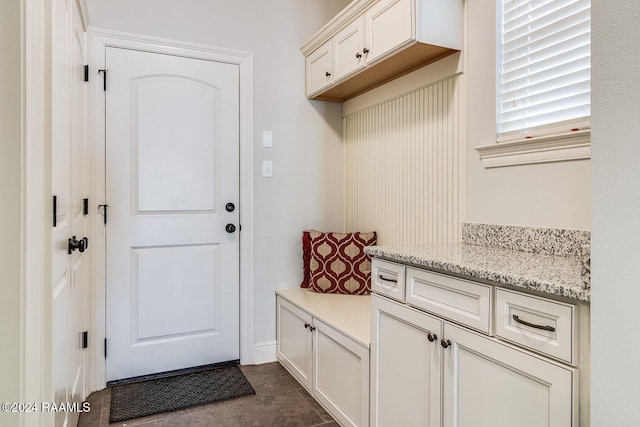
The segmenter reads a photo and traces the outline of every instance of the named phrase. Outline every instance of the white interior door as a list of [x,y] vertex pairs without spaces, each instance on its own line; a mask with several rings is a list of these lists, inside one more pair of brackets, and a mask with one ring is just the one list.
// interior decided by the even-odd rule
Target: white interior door
[[[52,236],[53,366],[53,380],[56,402],[82,402],[88,393],[87,355],[83,345],[83,332],[87,329],[86,314],[87,285],[90,273],[90,259],[84,247],[75,249],[69,254],[69,241],[73,236],[84,244],[83,238],[88,236],[88,213],[84,209],[84,198],[90,199],[90,193],[86,131],[86,84],[84,79],[85,50],[86,38],[81,16],[77,3],[63,0],[52,1],[52,179],[52,193],[55,197],[55,219]],[[78,414],[71,412],[58,412],[55,417],[57,426],[73,425],[77,422]]]
[[107,344],[107,381],[239,359],[239,72],[238,65],[116,48],[106,48],[106,62],[108,73],[106,100],[106,193],[109,206],[106,230]]

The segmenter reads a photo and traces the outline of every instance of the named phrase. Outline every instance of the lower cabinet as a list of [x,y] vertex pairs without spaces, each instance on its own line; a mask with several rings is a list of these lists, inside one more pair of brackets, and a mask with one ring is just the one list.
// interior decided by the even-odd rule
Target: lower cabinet
[[277,358],[302,385],[310,391],[312,387],[312,336],[310,328],[313,320],[310,314],[302,310],[289,302],[278,297],[277,302]]
[[373,294],[372,298],[371,373],[371,425],[392,427],[397,426],[441,426],[441,349],[438,343],[442,328],[442,320],[395,302]]
[[277,358],[281,363],[324,407],[342,426],[369,426],[369,349],[358,343],[301,308],[278,296],[277,301]]
[[573,390],[577,390],[577,375],[574,369],[565,367],[455,325],[444,322],[444,337],[450,344],[443,352],[444,383],[443,394],[443,418],[445,426],[498,427],[502,426],[537,427],[543,426],[564,427],[578,424],[573,418],[574,406]]
[[374,295],[372,301],[371,359],[372,363],[371,426],[410,426],[531,427],[549,426],[558,427],[577,426],[577,371],[498,340],[382,297]]

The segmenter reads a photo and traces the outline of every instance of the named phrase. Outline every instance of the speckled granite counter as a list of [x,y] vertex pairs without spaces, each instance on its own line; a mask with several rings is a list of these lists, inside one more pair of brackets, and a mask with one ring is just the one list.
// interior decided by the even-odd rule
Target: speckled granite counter
[[467,244],[443,244],[439,245],[407,246],[373,246],[365,248],[365,252],[373,256],[393,260],[415,266],[457,274],[473,278],[486,280],[500,284],[504,284],[581,301],[590,302],[590,291],[583,288],[581,276],[582,263],[579,257],[553,255],[520,251],[508,249]]

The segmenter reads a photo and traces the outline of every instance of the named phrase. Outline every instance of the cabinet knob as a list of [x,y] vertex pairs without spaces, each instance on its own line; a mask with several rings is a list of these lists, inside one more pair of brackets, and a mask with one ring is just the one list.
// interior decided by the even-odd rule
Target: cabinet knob
[[369,49],[365,47],[363,50],[364,55],[365,54],[369,53]]
[[437,336],[436,334],[428,333],[427,337],[430,343],[431,342],[435,342],[433,341],[437,340]]
[[309,328],[311,325],[309,323],[305,323],[304,326],[305,328]]
[[362,53],[361,55],[358,51],[356,54],[356,58],[360,59],[362,57]]
[[446,349],[447,348],[450,346],[451,346],[451,342],[452,341],[448,340],[441,339],[440,343],[442,347]]
[[327,71],[325,74],[326,78],[327,77],[331,76],[331,73]]
[[309,330],[312,332],[316,330],[316,327],[312,326],[311,327],[310,325]]

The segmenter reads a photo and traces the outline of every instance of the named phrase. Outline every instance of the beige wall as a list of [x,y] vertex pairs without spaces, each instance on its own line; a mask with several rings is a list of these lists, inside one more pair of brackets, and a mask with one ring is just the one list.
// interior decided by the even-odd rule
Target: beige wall
[[640,136],[637,127],[637,119],[640,115],[640,79],[637,74],[640,64],[640,52],[632,46],[640,37],[640,28],[636,20],[640,13],[640,2],[613,0],[605,2],[592,1],[592,69],[593,183],[592,272],[591,337],[592,359],[592,426],[637,426],[640,419],[640,333],[636,323],[640,304],[640,271],[637,266],[640,254]]
[[467,1],[467,63],[465,67],[468,89],[468,156],[467,221],[471,222],[565,228],[590,229],[590,160],[486,169],[482,166],[476,147],[495,143],[495,11],[495,1]]
[[[347,4],[347,0],[244,0],[163,0],[93,0],[88,2],[91,23],[94,27],[166,38],[252,52],[254,64],[254,121],[255,295],[255,344],[273,343],[275,339],[275,288],[297,286],[302,279],[301,230],[309,228],[339,230],[342,226],[342,133],[341,104],[305,100],[304,59],[299,50],[303,43]],[[273,130],[273,149],[261,147],[263,130]],[[273,160],[273,178],[261,178],[263,160]]]
[[[19,375],[21,366],[20,355],[21,301],[20,288],[22,247],[21,242],[21,175],[22,171],[21,146],[21,89],[20,0],[3,0],[0,4],[0,68],[0,131],[2,144],[0,150],[0,317],[0,338],[3,342],[0,346],[0,402],[19,402]],[[0,412],[0,425],[5,426],[17,425],[18,421],[17,415]]]

